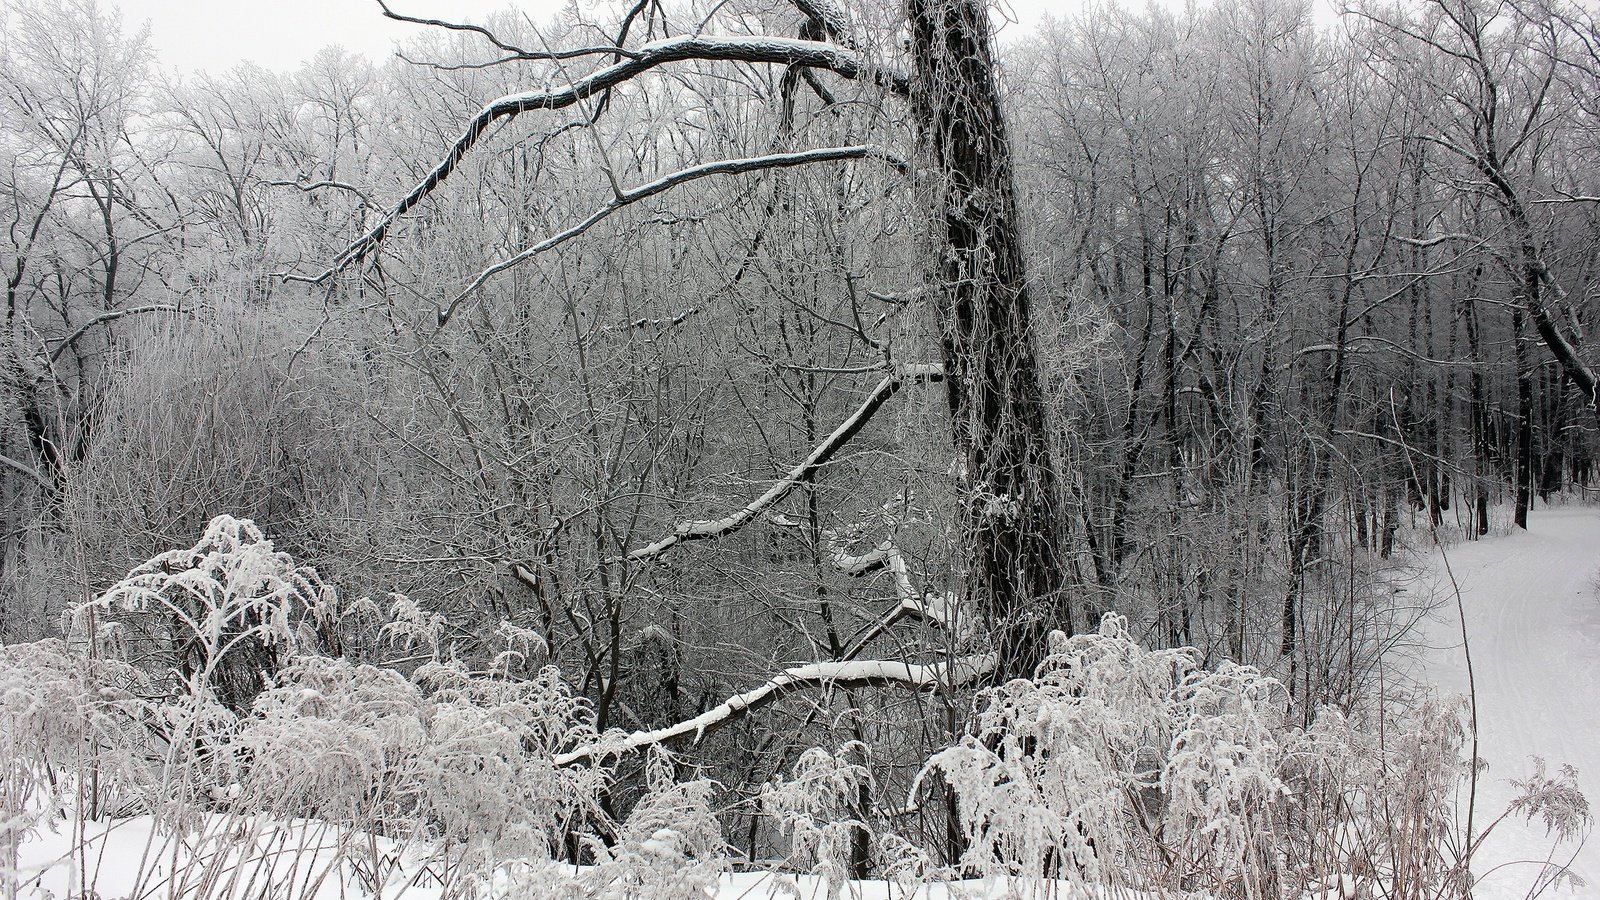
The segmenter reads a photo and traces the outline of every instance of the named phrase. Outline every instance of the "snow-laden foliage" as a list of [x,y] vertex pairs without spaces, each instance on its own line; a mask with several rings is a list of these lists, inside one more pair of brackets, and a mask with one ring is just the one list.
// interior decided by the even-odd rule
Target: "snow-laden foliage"
[[202,705],[213,701],[234,714],[242,713],[265,686],[283,658],[301,648],[337,648],[336,595],[312,569],[298,567],[289,555],[277,550],[253,522],[221,514],[212,520],[194,547],[164,552],[139,566],[97,598],[77,608],[74,622],[101,644],[127,655],[152,652],[166,659],[166,671],[154,673],[167,680],[172,694],[186,694]]
[[484,894],[494,900],[701,900],[714,895],[720,876],[729,871],[729,855],[713,800],[717,785],[707,779],[676,781],[673,761],[665,752],[652,752],[645,768],[648,791],[613,835],[589,837],[583,841],[593,858],[590,866],[574,867],[543,860],[522,860],[486,881]]
[[850,862],[858,847],[865,849],[871,826],[861,818],[872,783],[871,772],[864,763],[870,749],[855,741],[832,753],[818,747],[801,753],[793,768],[791,779],[770,782],[760,795],[760,807],[789,840],[788,867],[821,876],[834,892],[851,878]]
[[[1167,889],[1206,889],[1225,896],[1270,897],[1310,889],[1332,873],[1354,873],[1401,896],[1450,896],[1460,882],[1449,848],[1457,827],[1454,799],[1467,770],[1461,759],[1463,728],[1459,708],[1429,702],[1410,712],[1355,723],[1335,710],[1323,710],[1308,729],[1292,724],[1286,688],[1253,668],[1228,663],[1206,670],[1193,649],[1147,651],[1129,636],[1126,619],[1110,614],[1095,634],[1053,638],[1053,650],[1032,680],[1016,680],[979,695],[971,730],[959,743],[931,758],[920,781],[941,777],[954,792],[965,844],[961,865],[980,873],[1039,875]],[[1562,809],[1562,790],[1549,789],[1539,812]]]
[[54,639],[0,647],[0,846],[7,846],[44,816],[54,814],[69,801],[97,813],[116,813],[137,805],[155,780],[150,755],[153,728],[157,727],[151,706],[142,699],[150,690],[141,672],[123,662],[93,657]]
[[564,835],[598,812],[595,798],[608,782],[603,770],[593,767],[557,767],[552,760],[559,751],[596,740],[587,704],[573,697],[555,669],[545,669],[528,681],[478,677],[453,664],[430,664],[412,681],[391,670],[317,656],[296,659],[258,700],[234,742],[240,767],[241,797],[256,798],[263,810],[286,816],[309,815],[362,827],[409,831],[412,835],[518,854],[556,852]]
[[[1126,619],[1107,615],[1098,633],[1066,638],[1052,635],[1053,649],[1033,680],[1018,679],[980,695],[970,734],[929,761],[924,777],[938,773],[955,791],[966,847],[962,863],[977,872],[1078,874],[1098,878],[1104,861],[1117,865],[1137,854],[1126,824],[1139,812],[1150,829],[1159,828],[1163,817],[1175,814],[1165,797],[1181,791],[1186,800],[1206,799],[1203,785],[1176,785],[1177,791],[1164,790],[1167,775],[1182,781],[1199,768],[1192,758],[1205,726],[1190,720],[1182,689],[1198,664],[1191,650],[1147,651],[1128,637]],[[1184,761],[1171,768],[1175,739],[1191,731],[1195,734],[1182,749]]]

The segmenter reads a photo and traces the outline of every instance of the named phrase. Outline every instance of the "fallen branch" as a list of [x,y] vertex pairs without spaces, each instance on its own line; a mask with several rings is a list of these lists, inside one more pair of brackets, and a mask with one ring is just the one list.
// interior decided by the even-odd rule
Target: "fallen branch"
[[757,709],[798,690],[823,687],[844,688],[895,686],[918,690],[965,684],[992,671],[996,661],[994,653],[957,658],[949,663],[916,664],[878,660],[823,662],[789,668],[755,688],[733,696],[694,718],[655,730],[635,732],[624,737],[620,742],[596,744],[557,755],[554,761],[559,767],[636,751],[644,748],[687,739],[696,744],[706,735]]

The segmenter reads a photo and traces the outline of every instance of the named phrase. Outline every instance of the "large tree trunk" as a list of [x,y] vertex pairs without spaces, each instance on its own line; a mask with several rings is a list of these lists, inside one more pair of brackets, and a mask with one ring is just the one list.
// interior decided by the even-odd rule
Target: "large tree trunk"
[[918,121],[936,180],[933,187],[942,290],[938,293],[948,396],[956,442],[965,459],[965,534],[969,552],[968,593],[984,623],[991,629],[998,658],[996,679],[1030,675],[1044,653],[1048,629],[1071,627],[1063,589],[1065,568],[1060,550],[1061,506],[1048,440],[1046,410],[1032,331],[1008,140],[995,76],[986,5],[972,0],[906,0],[916,67],[914,98]]

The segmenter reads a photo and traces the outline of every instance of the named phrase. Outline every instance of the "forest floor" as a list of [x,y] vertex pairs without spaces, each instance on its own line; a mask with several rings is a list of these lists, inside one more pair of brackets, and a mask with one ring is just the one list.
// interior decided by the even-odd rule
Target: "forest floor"
[[[1426,646],[1419,653],[1422,677],[1445,694],[1467,695],[1470,681],[1462,647],[1463,617],[1476,690],[1480,757],[1489,764],[1479,779],[1475,824],[1478,830],[1507,808],[1516,791],[1509,780],[1526,778],[1534,772],[1534,756],[1544,759],[1552,773],[1564,764],[1576,767],[1579,786],[1600,813],[1600,585],[1600,508],[1571,507],[1534,511],[1527,532],[1456,544],[1427,555],[1425,569],[1443,603],[1423,629]],[[1593,836],[1575,854],[1572,842],[1556,848],[1542,821],[1509,816],[1488,835],[1471,868],[1479,878],[1475,900],[1527,897],[1548,858],[1566,864],[1589,884],[1570,893],[1565,887],[1549,896],[1600,896],[1600,836]],[[1461,590],[1459,614],[1450,575]]]

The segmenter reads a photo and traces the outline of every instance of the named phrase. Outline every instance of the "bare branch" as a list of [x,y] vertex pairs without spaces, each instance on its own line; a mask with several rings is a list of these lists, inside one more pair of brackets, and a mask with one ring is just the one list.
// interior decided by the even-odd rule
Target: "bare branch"
[[631,52],[616,46],[604,46],[575,48],[559,51],[531,51],[504,41],[484,26],[407,15],[393,11],[384,0],[376,0],[386,17],[402,22],[476,34],[481,36],[509,56],[495,62],[504,62],[514,60],[565,60],[594,55],[612,55],[631,56]]
[[1425,238],[1419,238],[1393,234],[1389,235],[1389,239],[1411,246],[1419,248],[1430,248],[1451,241],[1460,241],[1483,242],[1482,238],[1476,235],[1465,233],[1451,233]]
[[901,367],[891,372],[871,391],[858,408],[810,453],[806,459],[754,501],[731,515],[715,521],[693,521],[680,523],[671,535],[628,553],[626,558],[635,561],[652,561],[684,542],[727,536],[744,527],[799,486],[808,481],[856,434],[865,426],[875,412],[908,382],[938,381],[944,377],[943,367],[937,364],[920,364]]
[[354,194],[367,206],[374,206],[367,194],[358,187],[348,183],[330,180],[322,180],[309,183],[287,180],[274,180],[265,183],[272,186],[283,186],[294,187],[304,192],[308,193],[325,188],[343,190]]
[[809,19],[820,27],[826,36],[852,49],[856,46],[849,31],[845,15],[833,5],[830,0],[792,0],[796,8]]
[[626,191],[618,191],[613,199],[579,223],[484,269],[437,316],[441,328],[453,317],[461,304],[480,289],[490,278],[580,235],[621,208],[665,192],[690,181],[714,175],[739,174],[825,162],[869,158],[882,159],[903,170],[908,168],[905,162],[887,150],[867,145],[827,148],[749,158],[717,161],[683,169]]
[[326,280],[352,263],[365,257],[385,236],[392,225],[445,181],[492,125],[530,111],[563,109],[666,63],[696,60],[800,65],[827,69],[847,78],[870,76],[897,94],[909,94],[909,80],[904,76],[871,67],[854,53],[835,44],[773,37],[732,37],[689,35],[660,40],[642,46],[629,57],[559,89],[507,95],[489,103],[471,119],[466,129],[429,173],[366,233],[335,258],[333,265],[315,280]]

